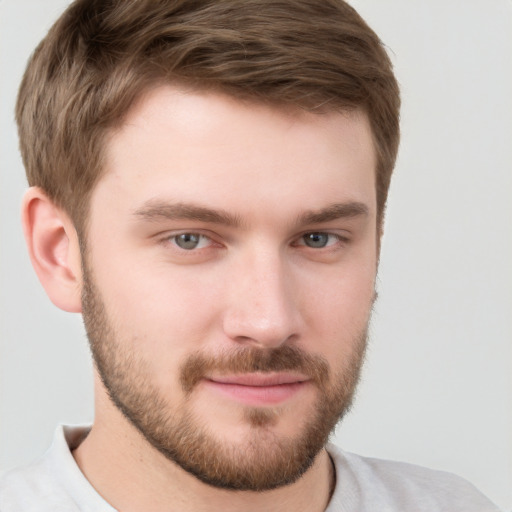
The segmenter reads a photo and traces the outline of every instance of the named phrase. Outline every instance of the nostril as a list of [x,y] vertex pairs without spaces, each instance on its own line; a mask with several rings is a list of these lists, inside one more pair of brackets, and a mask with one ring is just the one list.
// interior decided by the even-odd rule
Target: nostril
[[294,333],[293,335],[278,337],[280,336],[268,337],[264,338],[262,336],[253,338],[245,336],[239,336],[233,339],[235,342],[243,346],[259,348],[264,349],[268,349],[277,348],[281,346],[286,345],[291,343],[293,339],[297,337]]

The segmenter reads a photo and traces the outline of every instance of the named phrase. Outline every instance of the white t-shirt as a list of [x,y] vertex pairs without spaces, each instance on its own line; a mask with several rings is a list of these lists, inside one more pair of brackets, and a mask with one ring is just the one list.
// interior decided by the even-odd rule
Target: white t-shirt
[[[409,464],[361,457],[341,450],[330,444],[327,449],[335,463],[336,473],[336,486],[326,512],[499,512],[498,508],[466,481],[452,474],[435,471]],[[0,479],[0,512],[117,512],[96,491],[81,472],[71,453],[86,435],[87,427],[61,427],[57,429],[52,446],[44,456],[29,466],[11,471]]]

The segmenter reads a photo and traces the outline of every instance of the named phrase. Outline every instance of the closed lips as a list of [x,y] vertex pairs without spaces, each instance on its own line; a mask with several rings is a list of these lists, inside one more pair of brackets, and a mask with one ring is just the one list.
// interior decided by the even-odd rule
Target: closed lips
[[251,373],[253,374],[248,374],[228,376],[216,376],[208,377],[205,379],[218,384],[226,384],[255,387],[265,387],[299,383],[309,380],[309,378],[301,374],[279,373],[264,374],[258,373]]

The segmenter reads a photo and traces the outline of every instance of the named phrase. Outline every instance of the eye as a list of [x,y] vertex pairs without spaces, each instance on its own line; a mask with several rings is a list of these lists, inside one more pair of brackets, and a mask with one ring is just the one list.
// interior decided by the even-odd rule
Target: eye
[[208,246],[212,242],[209,238],[204,235],[197,233],[188,232],[175,235],[169,239],[174,242],[173,243],[182,249],[190,251],[191,250],[203,248]]
[[340,236],[331,233],[321,232],[311,232],[303,235],[300,240],[303,241],[298,245],[305,245],[311,248],[321,249],[325,247],[330,246],[340,241]]

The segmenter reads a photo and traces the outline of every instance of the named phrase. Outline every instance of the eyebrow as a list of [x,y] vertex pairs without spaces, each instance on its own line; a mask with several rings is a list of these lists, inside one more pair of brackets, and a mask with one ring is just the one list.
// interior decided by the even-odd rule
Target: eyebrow
[[134,211],[134,215],[147,221],[178,220],[187,220],[226,225],[230,227],[239,227],[242,223],[240,217],[229,213],[223,210],[213,209],[191,203],[170,203],[159,200],[149,200],[140,208]]
[[367,205],[361,202],[354,202],[339,203],[335,203],[319,210],[309,211],[302,214],[298,217],[298,225],[317,224],[327,222],[343,218],[351,218],[361,216],[367,216],[369,213],[369,209]]

